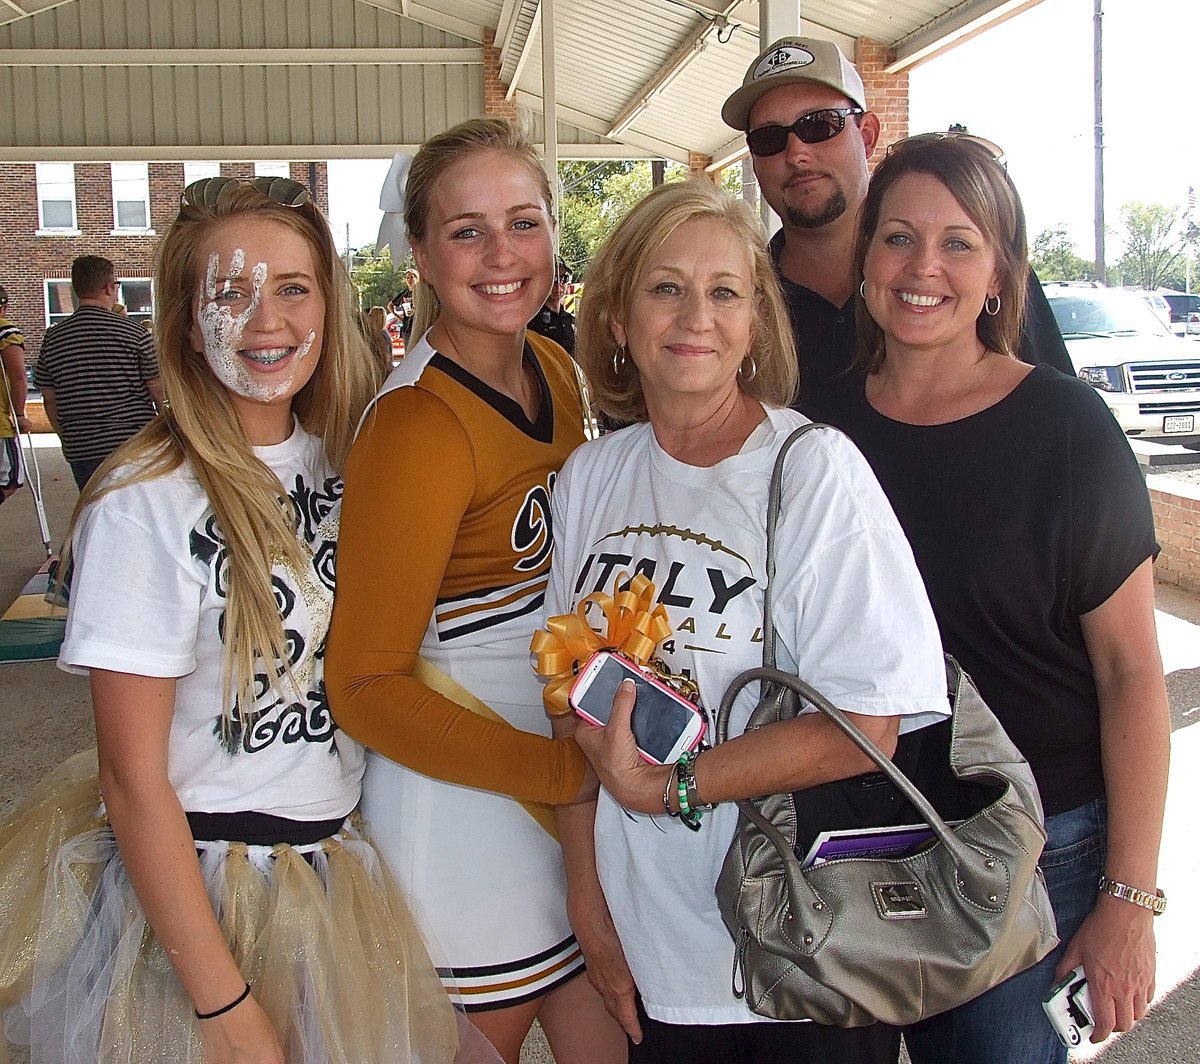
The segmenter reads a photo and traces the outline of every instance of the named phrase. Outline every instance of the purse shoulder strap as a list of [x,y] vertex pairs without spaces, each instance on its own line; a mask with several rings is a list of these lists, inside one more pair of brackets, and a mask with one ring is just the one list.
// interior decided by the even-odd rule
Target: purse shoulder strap
[[811,431],[823,428],[838,431],[822,423],[810,422],[794,430],[782,444],[776,456],[769,486],[766,516],[766,583],[764,593],[763,642],[763,667],[770,668],[776,667],[776,634],[773,619],[773,599],[776,565],[776,533],[782,495],[782,484],[786,456],[791,447]]
[[[830,426],[820,423],[811,422],[794,429],[780,447],[775,459],[769,484],[765,522],[766,526],[765,580],[763,614],[763,641],[762,664],[764,668],[773,669],[776,665],[776,632],[773,620],[773,600],[776,566],[776,531],[781,503],[785,458],[792,446],[811,431],[822,428],[838,431]],[[729,712],[723,705],[715,720],[716,742],[723,742],[727,737]]]

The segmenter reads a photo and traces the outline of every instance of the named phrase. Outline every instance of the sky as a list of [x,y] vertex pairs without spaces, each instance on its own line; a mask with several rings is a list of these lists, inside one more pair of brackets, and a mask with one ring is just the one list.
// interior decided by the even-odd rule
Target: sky
[[[1094,256],[1093,0],[1047,0],[910,73],[910,132],[944,129],[959,122],[1005,149],[1010,171],[1023,197],[1031,240],[1046,227],[1065,223],[1082,258]],[[1103,20],[1105,203],[1107,228],[1118,229],[1120,205],[1133,200],[1183,206],[1190,185],[1200,193],[1200,140],[1195,119],[1200,107],[1200,81],[1195,72],[1200,39],[1200,0],[1105,0]],[[338,245],[355,247],[375,241],[380,218],[376,195],[389,166],[386,160],[329,162],[331,220]],[[1111,263],[1120,252],[1116,233],[1109,235],[1106,259]]]

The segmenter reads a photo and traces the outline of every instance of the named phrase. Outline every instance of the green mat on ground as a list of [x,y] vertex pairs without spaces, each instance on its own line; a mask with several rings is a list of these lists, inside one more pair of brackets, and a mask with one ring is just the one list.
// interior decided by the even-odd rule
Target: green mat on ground
[[65,632],[66,608],[48,603],[45,597],[50,581],[49,569],[51,564],[49,559],[24,587],[21,593],[0,619],[0,663],[53,660],[57,657]]

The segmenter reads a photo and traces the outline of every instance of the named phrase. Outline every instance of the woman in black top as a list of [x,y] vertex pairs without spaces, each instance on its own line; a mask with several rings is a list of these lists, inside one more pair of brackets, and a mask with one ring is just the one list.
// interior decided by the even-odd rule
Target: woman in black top
[[1046,809],[1048,840],[1042,861],[1063,942],[1046,960],[972,1002],[905,1033],[914,1064],[1066,1062],[1066,1053],[1042,1014],[1040,998],[1059,976],[1083,964],[1093,1000],[1096,1040],[1131,1026],[1147,1009],[1154,983],[1153,911],[1122,896],[1125,884],[1154,897],[1169,753],[1169,719],[1153,615],[1154,530],[1144,481],[1121,432],[1095,392],[1083,382],[1014,358],[1025,305],[1026,243],[1023,209],[1006,173],[985,148],[963,137],[927,136],[896,144],[875,175],[861,216],[855,256],[863,277],[857,334],[867,374],[864,390],[850,390],[833,419],[865,452],[911,541],[947,650],[964,665],[1035,771]]

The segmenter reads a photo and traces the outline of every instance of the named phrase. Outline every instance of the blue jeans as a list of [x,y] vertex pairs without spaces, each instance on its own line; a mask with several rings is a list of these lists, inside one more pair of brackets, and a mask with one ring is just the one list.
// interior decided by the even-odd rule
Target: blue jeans
[[1050,1026],[1041,1007],[1041,998],[1054,983],[1054,970],[1065,947],[1094,906],[1105,857],[1106,803],[1102,798],[1046,819],[1047,843],[1040,860],[1057,923],[1060,943],[1043,961],[960,1007],[907,1028],[904,1037],[913,1064],[1067,1064],[1067,1051]]

